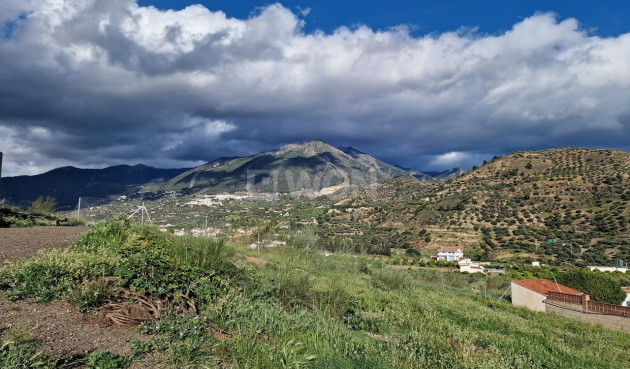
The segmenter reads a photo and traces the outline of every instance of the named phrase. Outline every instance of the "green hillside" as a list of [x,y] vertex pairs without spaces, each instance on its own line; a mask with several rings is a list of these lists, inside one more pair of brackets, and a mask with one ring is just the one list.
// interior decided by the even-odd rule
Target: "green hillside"
[[[416,248],[429,251],[441,246],[459,245],[485,259],[527,260],[538,259],[557,265],[565,263],[581,265],[589,264],[614,265],[617,259],[630,260],[630,154],[623,151],[568,148],[535,152],[520,152],[496,158],[471,172],[446,183],[416,182],[401,178],[383,182],[379,189],[375,209],[357,217],[349,217],[345,214],[330,218],[327,223],[350,229],[367,223],[387,236],[394,246],[409,243]],[[370,199],[367,195],[357,191],[345,206],[364,203]],[[427,228],[433,235],[433,242],[426,242],[418,232]]]
[[[18,299],[35,297],[46,300],[70,300],[82,311],[119,308],[123,302],[134,317],[144,317],[137,309],[152,311],[138,329],[150,337],[130,342],[133,354],[125,358],[115,357],[122,366],[157,355],[166,367],[233,368],[594,368],[627,368],[630,364],[628,335],[549,314],[533,312],[498,299],[510,281],[501,277],[482,277],[427,270],[411,271],[388,269],[380,261],[350,254],[328,257],[313,249],[303,251],[305,246],[314,246],[312,237],[297,237],[288,247],[268,250],[259,255],[239,247],[237,255],[231,247],[212,239],[174,238],[151,227],[134,226],[123,220],[100,224],[83,237],[71,251],[45,254],[0,271],[0,288],[7,298]],[[32,341],[5,340],[12,332],[0,324],[0,339],[7,343],[0,350],[0,364],[21,356],[27,366],[35,360],[43,367],[54,367],[60,360],[43,352],[29,359]]]

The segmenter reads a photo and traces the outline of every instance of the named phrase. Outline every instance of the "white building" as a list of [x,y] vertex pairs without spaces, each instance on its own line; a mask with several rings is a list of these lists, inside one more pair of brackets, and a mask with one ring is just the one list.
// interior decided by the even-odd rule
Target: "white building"
[[628,272],[628,268],[621,267],[617,267],[597,266],[588,266],[588,267],[591,271],[596,270],[598,270],[604,272],[614,272],[618,271],[624,273]]
[[458,247],[445,247],[438,250],[437,259],[438,260],[453,261],[457,261],[463,258],[463,251]]
[[471,260],[472,259],[462,259],[458,261],[458,264],[460,272],[477,273],[485,273],[485,269],[484,267],[480,265],[480,262],[476,262]]

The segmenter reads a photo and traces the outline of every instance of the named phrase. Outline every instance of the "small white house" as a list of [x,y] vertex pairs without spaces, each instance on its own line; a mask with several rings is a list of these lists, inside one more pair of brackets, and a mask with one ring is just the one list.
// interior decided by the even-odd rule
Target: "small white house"
[[470,259],[462,259],[458,261],[458,264],[460,272],[477,273],[485,273],[485,268],[479,264],[481,263],[479,262],[473,261]]
[[445,247],[438,250],[437,259],[437,260],[452,261],[457,261],[463,258],[463,251],[458,247]]

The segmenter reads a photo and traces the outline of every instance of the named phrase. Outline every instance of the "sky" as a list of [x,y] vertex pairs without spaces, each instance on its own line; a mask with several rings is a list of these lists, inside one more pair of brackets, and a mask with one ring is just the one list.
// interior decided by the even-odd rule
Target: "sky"
[[35,174],[61,166],[95,167],[141,163],[158,167],[192,167],[223,156],[244,156],[303,140],[320,139],[336,146],[351,146],[390,163],[420,170],[440,170],[455,167],[469,168],[493,156],[517,151],[572,146],[630,150],[630,3],[623,1],[401,1],[287,1],[279,3],[259,1],[85,0],[1,0],[0,5],[0,151],[4,151],[3,176]]

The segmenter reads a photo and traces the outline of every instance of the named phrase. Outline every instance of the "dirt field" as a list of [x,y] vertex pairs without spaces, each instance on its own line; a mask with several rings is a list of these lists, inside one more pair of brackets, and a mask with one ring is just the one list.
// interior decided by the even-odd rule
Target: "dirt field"
[[88,230],[84,227],[57,227],[52,226],[48,227],[12,228],[0,228],[0,268],[6,263],[21,258],[25,258],[35,256],[40,250],[61,249],[70,246],[75,243],[79,235]]
[[[81,355],[94,350],[99,349],[123,355],[130,354],[128,340],[132,338],[147,339],[133,328],[123,328],[111,326],[100,326],[91,315],[78,313],[74,306],[66,302],[54,302],[47,304],[40,304],[33,300],[7,301],[0,292],[0,328],[18,327],[29,330],[34,336],[48,348],[48,352],[58,357],[68,357],[74,355]],[[41,250],[62,249],[73,245],[81,234],[88,230],[84,227],[52,227],[12,228],[0,228],[0,268],[9,262],[34,256]],[[154,369],[171,367],[149,357],[147,361],[134,363],[132,369],[148,368]]]
[[[129,340],[133,338],[145,340],[150,338],[137,332],[136,328],[129,328],[98,325],[93,315],[79,313],[71,303],[55,301],[48,304],[41,304],[32,300],[14,301],[7,301],[0,296],[0,328],[16,328],[25,329],[32,332],[33,336],[47,348],[47,352],[59,358],[67,358],[75,356],[81,356],[97,349],[103,350],[122,355],[130,355],[130,349]],[[153,355],[134,363],[130,369],[168,369],[173,368]]]
[[132,328],[122,328],[110,326],[106,327],[100,326],[94,322],[90,315],[79,313],[71,304],[64,302],[54,302],[44,305],[31,300],[18,301],[12,302],[0,299],[0,321],[5,322],[5,328],[18,327],[24,327],[30,329],[36,338],[44,342],[55,356],[66,357],[83,354],[98,349],[106,350],[121,355],[129,355],[129,345],[126,340],[132,337],[140,338],[141,336]]

